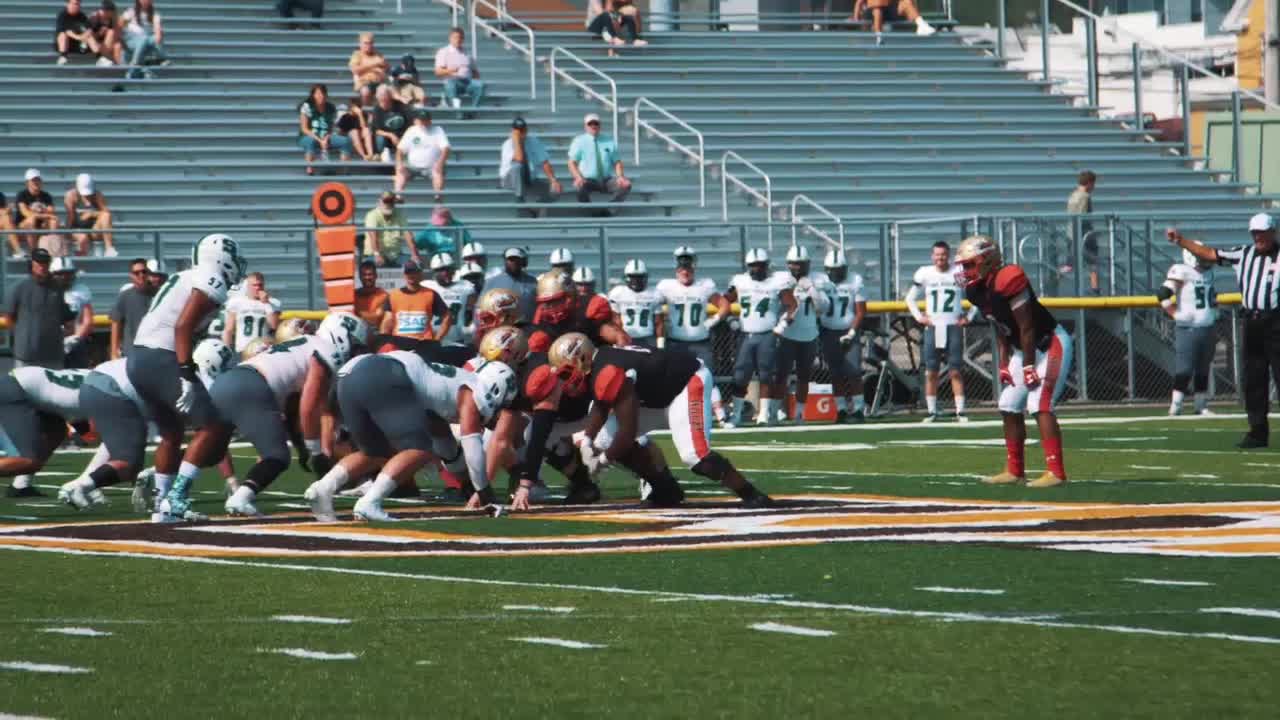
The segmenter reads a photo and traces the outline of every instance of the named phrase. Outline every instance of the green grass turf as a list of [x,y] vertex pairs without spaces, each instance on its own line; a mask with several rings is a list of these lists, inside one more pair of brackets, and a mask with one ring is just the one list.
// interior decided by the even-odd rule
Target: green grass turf
[[[1274,558],[1163,557],[1043,550],[1020,546],[861,542],[779,547],[576,556],[249,559],[213,564],[0,550],[9,610],[0,621],[0,662],[17,660],[91,667],[90,675],[42,675],[0,669],[0,712],[55,717],[371,716],[546,717],[836,717],[970,716],[1273,717],[1280,694],[1280,646],[1206,637],[1133,634],[1115,627],[1190,634],[1211,633],[1280,639],[1280,619],[1202,612],[1209,607],[1280,609]],[[1065,428],[1070,485],[1049,491],[981,486],[972,478],[1000,468],[1003,445],[930,446],[899,444],[925,440],[999,441],[999,429],[945,425],[717,435],[715,442],[771,494],[873,493],[896,496],[1141,503],[1280,499],[1280,454],[1236,452],[1239,419],[1163,420]],[[401,522],[395,528],[513,536],[619,531],[630,528],[607,523],[479,518]],[[64,521],[131,518],[124,492],[106,512],[77,514],[52,502],[0,500],[0,514]],[[291,511],[308,479],[294,469],[259,503],[264,511]],[[751,630],[750,624],[768,621],[832,631],[833,637],[804,637]],[[306,660],[262,652],[278,647],[359,654],[351,661]],[[277,613],[352,618],[351,625],[296,625],[269,621]],[[604,481],[609,499],[635,497],[635,480],[611,471]],[[219,512],[219,481],[210,473],[199,483],[202,510]],[[527,635],[607,645],[579,650],[515,642]],[[78,625],[114,633],[106,638],[63,637],[39,629]],[[49,471],[75,473],[89,455],[56,457]],[[574,607],[567,615],[503,609],[504,604]],[[1002,594],[941,594],[918,589],[931,586],[1002,590]],[[1205,586],[1155,586],[1131,582],[1135,578],[1203,582]],[[689,490],[709,494],[717,487],[679,471]],[[1000,622],[1012,617],[1087,627],[1051,627]],[[379,572],[380,576],[307,571],[307,567]],[[1039,447],[1030,446],[1027,464],[1041,468]],[[53,485],[73,475],[42,478]]]

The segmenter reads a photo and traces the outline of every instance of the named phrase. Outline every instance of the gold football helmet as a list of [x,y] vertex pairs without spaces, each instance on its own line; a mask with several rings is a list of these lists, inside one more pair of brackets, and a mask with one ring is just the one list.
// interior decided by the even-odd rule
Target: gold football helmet
[[241,353],[241,361],[246,361],[269,350],[274,343],[269,338],[263,337],[252,339]]
[[564,382],[566,391],[573,395],[580,395],[585,389],[586,382],[596,351],[595,346],[585,334],[573,332],[565,334],[554,341],[548,351],[548,363],[560,379]]
[[528,355],[528,341],[524,334],[515,327],[508,325],[495,328],[484,335],[479,345],[479,354],[486,360],[491,362],[498,361],[514,367],[522,363]]
[[306,320],[299,318],[293,318],[280,323],[277,327],[275,334],[275,343],[281,343],[286,342],[300,336],[312,334],[314,330],[313,326]]
[[573,309],[573,302],[577,294],[571,276],[559,270],[551,270],[539,276],[537,280],[536,297],[538,308],[535,321],[547,322],[553,324],[558,324],[568,319]]
[[483,293],[475,306],[476,329],[479,334],[503,325],[511,325],[519,320],[519,297],[514,291],[504,288],[493,288]]
[[976,235],[963,240],[956,251],[955,262],[961,265],[962,270],[957,279],[962,286],[968,286],[981,282],[1000,268],[1002,264],[1001,254],[997,245],[988,236]]

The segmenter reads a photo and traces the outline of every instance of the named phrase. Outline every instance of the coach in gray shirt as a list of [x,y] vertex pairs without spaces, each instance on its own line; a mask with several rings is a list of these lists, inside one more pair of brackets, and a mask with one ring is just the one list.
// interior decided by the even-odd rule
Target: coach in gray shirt
[[16,367],[32,365],[50,368],[62,368],[64,363],[63,324],[73,318],[65,302],[63,287],[54,281],[49,269],[52,258],[47,250],[38,247],[31,253],[30,275],[12,287],[5,300],[2,313],[12,329],[12,344]]
[[526,251],[518,247],[509,247],[504,252],[504,268],[490,273],[485,279],[484,288],[485,292],[497,288],[510,289],[520,297],[520,322],[530,323],[533,317],[536,297],[536,279],[525,271],[529,260]]
[[132,347],[138,326],[145,315],[156,292],[156,284],[150,282],[151,268],[146,260],[139,258],[130,262],[130,284],[121,290],[110,313],[111,329],[110,358],[115,359],[126,356]]

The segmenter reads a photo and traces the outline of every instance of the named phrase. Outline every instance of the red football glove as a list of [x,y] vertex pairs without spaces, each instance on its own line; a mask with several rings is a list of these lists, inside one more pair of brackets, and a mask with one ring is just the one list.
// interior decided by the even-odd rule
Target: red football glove
[[1030,389],[1037,387],[1041,383],[1041,379],[1035,368],[1031,366],[1023,367],[1024,385]]
[[1012,376],[1007,366],[1004,366],[999,369],[999,381],[1001,386],[1011,386],[1015,383]]

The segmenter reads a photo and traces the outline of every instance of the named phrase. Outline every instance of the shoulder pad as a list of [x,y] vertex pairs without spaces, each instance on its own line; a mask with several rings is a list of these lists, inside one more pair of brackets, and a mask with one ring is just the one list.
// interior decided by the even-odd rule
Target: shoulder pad
[[532,352],[545,352],[549,350],[552,340],[549,334],[544,331],[539,329],[532,332],[529,337],[529,350]]
[[993,284],[993,290],[1000,295],[1011,297],[1029,288],[1029,281],[1023,270],[1017,265],[1006,265],[996,272]]
[[626,373],[617,366],[609,365],[597,374],[593,386],[595,399],[606,404],[611,404],[616,401],[626,381]]
[[612,310],[607,299],[603,296],[597,294],[590,299],[587,306],[585,316],[591,320],[600,322],[609,321],[612,317]]
[[551,394],[558,381],[555,375],[547,365],[540,365],[531,371],[526,379],[524,390],[525,395],[535,403],[543,400]]

